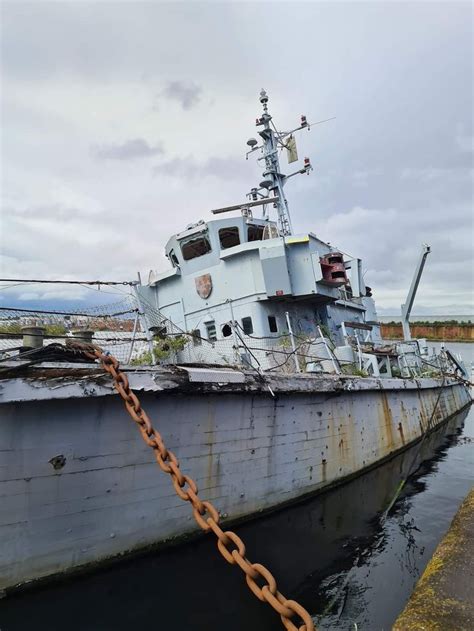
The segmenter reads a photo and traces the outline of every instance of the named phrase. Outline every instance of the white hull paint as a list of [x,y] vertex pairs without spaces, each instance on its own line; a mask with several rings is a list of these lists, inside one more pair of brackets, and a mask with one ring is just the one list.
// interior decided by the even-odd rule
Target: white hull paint
[[[110,383],[94,375],[84,377],[48,379],[48,386],[37,379],[10,379],[0,389],[0,589],[5,589],[33,580],[69,571],[198,530],[188,504],[177,497],[168,476],[160,471],[117,395],[112,395]],[[131,383],[167,445],[179,456],[182,470],[196,480],[202,498],[213,500],[226,521],[252,516],[340,482],[380,462],[419,439],[430,418],[440,391],[440,380],[365,379],[301,375],[292,377],[275,375],[270,378],[276,399],[249,374],[245,384],[190,384],[172,371],[142,371],[131,375]],[[471,402],[468,389],[457,382],[445,383],[433,421],[436,426]],[[50,462],[56,455],[65,457],[65,465],[55,470]]]

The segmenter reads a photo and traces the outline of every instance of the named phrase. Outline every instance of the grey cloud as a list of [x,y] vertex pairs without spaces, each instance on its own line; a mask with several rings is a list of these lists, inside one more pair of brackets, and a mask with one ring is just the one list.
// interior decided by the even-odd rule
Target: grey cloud
[[469,262],[472,248],[468,224],[462,219],[468,211],[466,207],[453,205],[448,213],[441,211],[431,214],[423,207],[417,214],[407,209],[384,208],[372,209],[358,207],[325,218],[320,222],[318,233],[323,238],[330,238],[335,245],[357,256],[362,256],[364,268],[368,270],[365,281],[374,288],[376,298],[379,290],[395,292],[401,291],[404,296],[409,286],[422,243],[431,244],[432,251],[428,259],[420,288],[420,301],[436,294],[446,302],[469,304],[472,297],[464,288],[471,287],[473,280]]
[[456,137],[456,143],[460,151],[464,153],[474,153],[474,135],[466,135],[458,134]]
[[153,174],[156,176],[166,176],[187,179],[194,179],[208,177],[214,177],[226,180],[248,178],[249,183],[251,183],[251,173],[246,160],[228,157],[224,158],[218,157],[211,157],[202,162],[198,162],[194,157],[190,156],[182,158],[178,157],[162,163],[153,167]]
[[163,93],[168,99],[174,100],[181,104],[182,108],[185,110],[190,110],[199,103],[202,92],[202,87],[194,83],[188,83],[181,81],[170,81],[167,85]]
[[95,157],[104,160],[131,160],[139,158],[145,158],[162,154],[164,153],[164,149],[160,143],[152,146],[146,140],[139,138],[126,141],[121,144],[111,144],[97,145],[92,148],[92,152]]
[[[305,186],[289,193],[293,199],[293,203],[303,208],[308,202],[309,198],[317,198],[317,208],[324,209],[323,214],[331,214],[349,210],[354,206],[361,206],[367,208],[384,208],[388,206],[395,207],[401,212],[413,212],[427,224],[432,220],[432,214],[448,217],[452,216],[453,208],[464,207],[472,198],[473,171],[471,167],[442,168],[434,167],[428,163],[422,168],[405,167],[401,163],[397,166],[361,169],[346,164],[336,169],[328,168],[323,157],[318,164],[314,161],[317,168],[314,174],[305,182]],[[462,216],[459,221],[469,221],[469,211]]]
[[75,207],[69,207],[59,204],[53,204],[49,205],[43,205],[31,207],[21,207],[23,208],[8,207],[4,209],[5,214],[18,219],[23,219],[27,220],[31,219],[46,220],[66,220],[71,217],[87,219],[98,214],[86,209],[82,209]]
[[[203,208],[231,203],[258,181],[261,173],[252,160],[241,159],[240,151],[248,135],[253,135],[253,116],[259,113],[258,92],[263,84],[270,94],[270,109],[278,125],[291,127],[302,110],[310,121],[336,116],[335,120],[298,137],[300,155],[309,155],[316,169],[312,177],[291,179],[286,190],[296,231],[313,230],[318,236],[364,259],[369,284],[386,297],[408,285],[423,240],[433,246],[420,289],[419,303],[432,312],[437,304],[466,305],[472,296],[470,257],[472,226],[472,7],[467,3],[428,3],[275,3],[270,16],[260,3],[39,3],[5,3],[2,39],[3,72],[11,100],[3,110],[5,136],[2,142],[5,170],[1,195],[22,210],[15,216],[17,237],[12,243],[13,228],[8,231],[10,249],[34,275],[41,259],[41,270],[75,268],[83,273],[104,268],[106,256],[93,239],[81,244],[82,251],[71,247],[72,227],[64,239],[53,232],[54,221],[72,217],[76,231],[111,240],[126,254],[120,271],[154,266],[168,235],[201,216]],[[150,112],[137,132],[132,119],[113,122],[119,139],[151,136],[159,123],[161,136],[176,157],[160,155],[159,146],[117,144],[100,146],[98,158],[111,161],[98,177],[98,166],[85,159],[97,135],[94,126],[111,124],[104,98],[110,89],[133,112],[144,112],[154,95],[167,105],[167,122]],[[268,40],[290,23],[298,38],[298,47],[283,41],[268,61]],[[90,197],[101,208],[114,208],[114,229],[101,220],[108,214],[81,211],[81,197]],[[76,113],[64,95],[77,85],[87,107]],[[123,169],[136,155],[156,157],[147,169]],[[27,229],[41,220],[50,227],[43,237],[46,249],[34,230]],[[188,184],[191,193],[185,201],[175,192]],[[52,194],[58,184],[72,194]],[[36,264],[25,263],[37,246]],[[32,151],[31,134],[42,151]],[[178,121],[180,108],[187,109],[185,120]],[[28,97],[32,84],[38,99]],[[144,227],[155,225],[152,238]],[[162,77],[179,78],[166,85]],[[216,157],[223,148],[229,158]],[[218,139],[208,148],[206,138]],[[64,205],[49,205],[58,198]]]
[[[10,236],[8,243],[3,244],[1,257],[5,266],[5,272],[12,277],[42,277],[46,278],[52,274],[64,278],[85,277],[94,278],[107,275],[117,279],[129,279],[135,276],[135,270],[144,265],[149,253],[156,249],[156,238],[152,231],[143,231],[143,223],[138,220],[130,221],[130,214],[120,213],[116,216],[116,208],[108,208],[92,218],[87,218],[88,212],[82,208],[53,207],[47,208],[26,208],[21,211],[9,212],[5,224]],[[110,251],[111,243],[120,243],[120,255],[114,263],[112,271],[104,260],[104,252]],[[57,230],[57,225],[65,225],[64,231]],[[34,222],[25,221],[28,217],[35,218]]]

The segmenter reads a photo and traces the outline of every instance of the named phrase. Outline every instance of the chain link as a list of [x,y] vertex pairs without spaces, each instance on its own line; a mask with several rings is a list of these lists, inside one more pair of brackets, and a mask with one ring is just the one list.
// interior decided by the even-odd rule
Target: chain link
[[[217,539],[217,548],[224,559],[231,565],[238,565],[244,573],[248,587],[258,599],[269,604],[281,617],[282,624],[287,631],[316,631],[313,621],[307,610],[294,600],[288,600],[278,591],[276,580],[270,571],[262,564],[250,562],[246,555],[245,544],[235,532],[222,530],[219,525],[219,512],[211,502],[201,500],[198,495],[198,488],[196,482],[181,471],[178,459],[173,452],[167,449],[160,434],[153,426],[147,414],[142,408],[139,400],[130,387],[127,375],[121,371],[118,360],[111,355],[103,353],[101,349],[95,345],[74,343],[74,348],[90,359],[100,361],[104,370],[112,376],[115,388],[123,400],[130,416],[137,425],[146,444],[153,449],[158,465],[162,471],[170,475],[176,493],[182,500],[190,502],[195,520],[200,528],[206,532],[212,531]],[[295,617],[300,619],[298,624],[291,619]]]

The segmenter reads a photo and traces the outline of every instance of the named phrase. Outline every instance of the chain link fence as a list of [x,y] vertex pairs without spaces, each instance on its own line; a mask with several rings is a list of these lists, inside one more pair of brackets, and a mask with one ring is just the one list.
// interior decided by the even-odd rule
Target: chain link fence
[[[358,374],[362,376],[378,372],[376,354],[383,351],[357,342],[344,347],[334,347],[324,332],[313,338],[299,334],[285,334],[262,337],[246,334],[238,322],[230,323],[225,337],[213,340],[202,337],[195,331],[189,332],[179,327],[141,297],[131,292],[118,301],[99,306],[86,307],[76,311],[56,311],[44,309],[24,309],[13,307],[0,307],[0,362],[34,356],[36,361],[74,361],[73,354],[58,352],[67,348],[71,341],[90,342],[116,357],[121,364],[134,366],[194,364],[208,366],[234,366],[262,371],[275,371],[291,374],[298,372],[316,372]],[[453,360],[447,361],[443,353],[434,355],[419,351],[418,342],[389,345],[383,349],[388,376],[417,376],[431,373],[435,375],[446,371]]]
[[89,307],[76,311],[59,311],[0,307],[0,359],[10,359],[41,348],[47,353],[48,346],[57,345],[68,346],[68,340],[91,342],[113,355],[122,363],[131,365],[174,364],[233,365],[292,373],[305,370],[308,363],[323,360],[330,360],[330,354],[323,340],[311,340],[295,335],[292,341],[289,334],[261,337],[246,335],[238,323],[233,326],[228,337],[216,340],[211,340],[183,330],[149,304],[139,303],[132,294],[119,301],[100,306]]
[[74,339],[93,342],[116,356],[123,362],[128,362],[146,352],[148,345],[142,326],[138,305],[131,295],[117,302],[105,305],[84,308],[79,311],[57,311],[37,309],[27,309],[0,307],[0,357],[5,358],[12,357],[32,349],[44,348],[52,344],[67,345],[68,340]]

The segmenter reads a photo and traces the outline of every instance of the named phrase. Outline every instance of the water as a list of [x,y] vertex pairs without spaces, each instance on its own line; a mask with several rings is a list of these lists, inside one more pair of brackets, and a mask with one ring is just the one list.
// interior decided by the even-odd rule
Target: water
[[[454,342],[449,341],[444,343],[444,346],[452,351],[453,353],[461,355],[468,369],[474,361],[474,343],[470,343]],[[437,349],[441,347],[442,342],[435,342],[429,341],[428,345]]]
[[[385,523],[380,517],[412,462],[416,447],[341,487],[289,508],[240,526],[236,529],[246,542],[248,557],[271,567],[283,593],[300,601],[314,616],[321,630],[355,629],[373,631],[388,630],[405,604],[418,578],[473,483],[474,463],[474,412],[473,408],[457,416],[423,442],[414,473]],[[227,564],[216,551],[211,537],[122,562],[95,573],[8,597],[0,601],[0,631],[21,631],[32,628],[36,631],[115,631],[177,629],[181,631],[276,631],[282,628],[277,615],[250,593],[239,570]],[[334,598],[334,606],[323,614]]]
[[[431,444],[427,448],[434,451],[434,457],[421,463],[417,472],[410,480],[409,486],[397,504],[391,517],[383,524],[379,523],[367,547],[361,546],[360,561],[347,572],[336,573],[326,578],[318,593],[325,597],[331,593],[339,593],[339,599],[331,614],[321,620],[320,629],[352,629],[355,621],[359,629],[389,629],[404,606],[414,586],[463,499],[472,486],[474,479],[474,410],[470,410],[462,428],[462,415],[453,420],[438,437],[430,437]],[[344,579],[347,585],[342,594],[335,589]],[[425,450],[424,457],[429,455]]]

